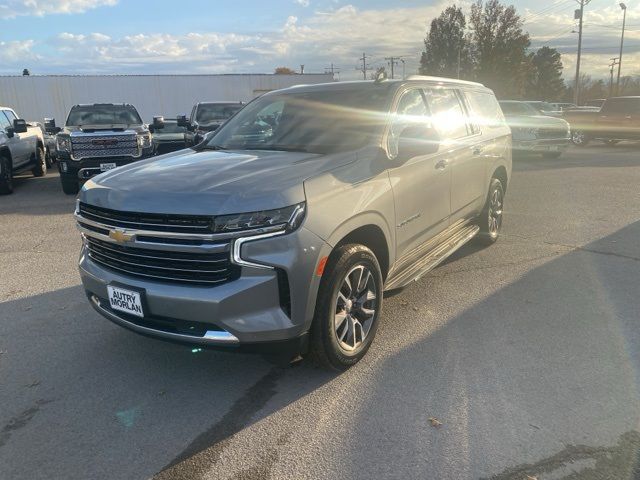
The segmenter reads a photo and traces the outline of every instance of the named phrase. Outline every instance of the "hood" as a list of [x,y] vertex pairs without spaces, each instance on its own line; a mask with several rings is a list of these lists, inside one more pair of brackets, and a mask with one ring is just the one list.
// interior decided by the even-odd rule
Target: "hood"
[[180,141],[185,141],[185,133],[154,133],[152,139],[156,143],[173,141],[171,142]]
[[85,183],[80,194],[80,200],[93,205],[119,210],[150,213],[205,215],[231,214],[280,208],[298,203],[305,200],[303,183],[307,178],[356,160],[356,152],[328,155],[294,152],[268,151],[197,151],[188,149],[132,163],[97,176]]
[[98,132],[103,133],[112,132],[121,133],[125,131],[132,131],[136,133],[148,133],[148,128],[144,125],[138,125],[119,124],[115,125],[93,125],[71,126],[64,126],[61,133],[65,134],[76,133],[93,133]]
[[564,119],[543,115],[534,115],[530,116],[506,116],[507,124],[512,128],[559,128],[561,129],[568,128],[568,124]]

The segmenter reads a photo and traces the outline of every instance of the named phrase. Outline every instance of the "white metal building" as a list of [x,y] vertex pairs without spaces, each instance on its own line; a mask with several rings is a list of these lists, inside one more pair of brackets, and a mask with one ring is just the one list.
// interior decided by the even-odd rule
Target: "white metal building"
[[71,106],[81,103],[130,103],[136,106],[144,121],[151,122],[153,115],[163,115],[168,118],[181,114],[189,114],[194,104],[203,101],[248,101],[268,91],[300,84],[314,84],[334,81],[331,74],[306,74],[286,75],[264,74],[227,74],[221,75],[93,75],[72,76],[58,75],[34,76],[0,76],[0,105],[11,107],[22,117],[29,121],[42,121],[44,117],[56,118],[58,125],[62,125]]

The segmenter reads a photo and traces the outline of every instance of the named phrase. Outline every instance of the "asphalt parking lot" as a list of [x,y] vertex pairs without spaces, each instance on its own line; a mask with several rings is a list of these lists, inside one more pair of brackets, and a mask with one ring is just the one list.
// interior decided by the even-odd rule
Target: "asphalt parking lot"
[[594,146],[571,150],[559,160],[517,159],[507,197],[503,237],[492,247],[481,249],[471,244],[415,284],[385,300],[383,317],[375,342],[363,361],[343,375],[330,374],[305,363],[282,369],[259,357],[195,350],[141,337],[115,326],[93,312],[84,296],[76,269],[80,240],[71,215],[75,199],[62,194],[57,176],[17,179],[15,193],[0,200],[0,479],[128,479],[156,477],[160,479],[332,479],[411,478],[442,479],[492,478],[497,479],[630,479],[640,477],[640,145]]

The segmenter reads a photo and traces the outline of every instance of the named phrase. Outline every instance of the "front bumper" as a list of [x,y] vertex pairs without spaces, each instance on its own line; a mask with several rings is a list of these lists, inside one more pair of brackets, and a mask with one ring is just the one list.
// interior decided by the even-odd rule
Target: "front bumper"
[[125,156],[127,157],[109,157],[87,158],[77,161],[71,159],[70,155],[66,152],[57,152],[58,167],[61,176],[71,177],[82,181],[86,180],[105,171],[101,168],[101,164],[111,164],[115,163],[116,167],[125,165],[153,156],[153,147],[143,149],[141,156],[137,157]]
[[[102,315],[117,324],[141,334],[165,340],[209,347],[238,347],[251,350],[261,350],[269,344],[277,349],[303,345],[312,320],[320,277],[315,275],[318,259],[330,252],[330,247],[318,237],[303,227],[292,233],[242,243],[241,254],[243,260],[273,267],[269,269],[242,266],[240,278],[215,286],[188,285],[152,280],[123,274],[98,264],[88,256],[86,246],[82,249],[79,265],[81,279],[92,306]],[[110,284],[142,293],[145,315],[142,319],[110,309],[107,288]],[[289,308],[283,308],[283,289],[288,289]]]
[[523,140],[512,139],[512,147],[514,151],[526,153],[540,153],[563,152],[570,146],[570,138],[545,139]]

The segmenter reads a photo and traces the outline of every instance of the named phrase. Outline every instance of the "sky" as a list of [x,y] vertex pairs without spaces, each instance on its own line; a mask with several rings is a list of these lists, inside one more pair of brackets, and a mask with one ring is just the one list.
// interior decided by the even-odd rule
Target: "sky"
[[[361,78],[359,57],[365,52],[370,67],[389,66],[385,57],[398,56],[405,60],[396,67],[397,75],[416,73],[425,35],[431,22],[451,1],[378,0],[189,0],[185,2],[162,0],[0,0],[0,74],[20,74],[25,67],[35,74],[267,73],[272,73],[275,67],[285,66],[298,70],[303,63],[306,72],[323,72],[333,64],[340,80]],[[525,22],[524,27],[532,36],[532,50],[544,45],[555,47],[562,53],[566,77],[572,78],[577,48],[577,30],[573,16],[577,0],[517,0],[512,2]],[[582,71],[596,77],[608,77],[610,59],[618,55],[623,14],[616,0],[591,0],[585,11]],[[640,0],[629,0],[622,75],[640,75]],[[468,9],[469,0],[457,2]]]

